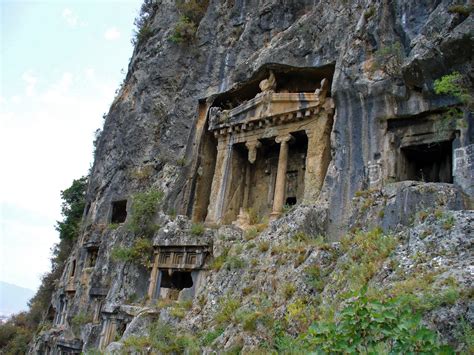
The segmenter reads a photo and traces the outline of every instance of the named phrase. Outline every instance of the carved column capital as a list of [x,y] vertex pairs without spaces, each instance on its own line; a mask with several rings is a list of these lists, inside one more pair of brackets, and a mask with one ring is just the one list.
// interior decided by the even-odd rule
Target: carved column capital
[[226,139],[220,138],[222,139],[218,139],[217,149],[218,151],[221,150],[226,150],[228,145],[228,140]]
[[291,134],[287,134],[285,135],[278,136],[275,138],[275,142],[280,144],[281,143],[287,143],[294,138],[293,137]]
[[257,149],[261,146],[261,142],[257,140],[253,140],[255,141],[247,141],[245,144],[248,150],[248,161],[252,164],[256,161],[257,151]]

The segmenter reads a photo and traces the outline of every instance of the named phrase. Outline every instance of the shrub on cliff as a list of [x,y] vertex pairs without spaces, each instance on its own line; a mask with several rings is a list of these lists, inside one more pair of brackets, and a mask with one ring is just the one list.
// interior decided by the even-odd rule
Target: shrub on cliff
[[170,39],[173,43],[190,42],[194,38],[197,28],[207,9],[209,1],[207,0],[180,0],[175,4],[180,15],[179,19],[175,26],[174,31]]
[[365,289],[356,295],[340,313],[338,320],[316,322],[309,328],[308,332],[301,337],[307,349],[313,351],[327,353],[417,353],[454,353],[449,347],[441,345],[436,334],[421,324],[421,316],[414,313],[404,298],[396,298],[385,301],[371,300],[366,296]]
[[129,230],[138,235],[139,234],[145,237],[151,237],[158,227],[153,223],[153,219],[158,209],[159,204],[163,197],[163,192],[152,188],[145,192],[135,194],[132,199],[131,217],[128,226]]
[[158,4],[157,0],[144,0],[144,1],[140,9],[139,15],[137,17],[134,22],[135,28],[133,37],[131,41],[133,45],[143,43],[149,38],[153,35],[151,24],[152,19],[158,8]]

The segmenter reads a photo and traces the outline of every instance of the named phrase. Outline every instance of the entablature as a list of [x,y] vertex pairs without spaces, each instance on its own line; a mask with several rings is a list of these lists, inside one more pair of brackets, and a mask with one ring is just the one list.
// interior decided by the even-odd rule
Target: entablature
[[209,130],[213,132],[216,137],[271,127],[280,126],[309,119],[319,115],[332,115],[334,110],[334,101],[329,97],[327,97],[329,81],[326,79],[321,80],[321,87],[313,93],[308,93],[304,92],[298,93],[282,93],[274,92],[270,90],[262,92],[252,99],[232,109],[224,110],[218,107],[211,107],[209,114]]

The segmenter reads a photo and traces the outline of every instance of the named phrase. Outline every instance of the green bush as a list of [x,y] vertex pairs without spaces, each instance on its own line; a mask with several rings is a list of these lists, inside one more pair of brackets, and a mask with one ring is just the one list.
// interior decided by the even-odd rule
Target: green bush
[[143,238],[136,239],[131,247],[113,247],[111,254],[112,259],[116,261],[129,262],[140,264],[146,267],[150,267],[151,263],[150,259],[152,255],[153,251],[153,247],[152,243],[149,239]]
[[170,41],[177,43],[189,42],[194,39],[198,26],[208,7],[208,0],[180,0],[176,2],[177,9],[181,16],[175,26],[172,36],[170,37]]
[[185,16],[198,25],[206,11],[208,6],[209,0],[178,0],[176,3],[178,10],[181,14]]
[[159,320],[149,326],[149,336],[136,336],[128,338],[124,342],[124,350],[130,352],[135,352],[142,353],[144,348],[150,347],[157,352],[166,354],[177,353],[197,353],[199,349],[195,337],[187,333],[178,330],[172,326]]
[[222,335],[225,329],[224,327],[217,327],[216,329],[206,332],[202,335],[200,340],[200,344],[204,346],[208,346],[212,344],[220,335]]
[[400,42],[395,42],[389,45],[385,45],[378,49],[374,54],[374,61],[372,69],[377,70],[381,70],[391,77],[399,77],[401,74],[401,69],[404,57],[402,45]]
[[214,258],[210,266],[213,270],[218,271],[220,270],[225,263],[228,255],[229,249],[224,249],[222,253],[218,257]]
[[471,96],[468,89],[465,86],[462,75],[458,72],[455,71],[450,74],[444,76],[434,81],[434,90],[436,94],[444,94],[453,96],[459,99],[462,103],[466,103],[470,100]]
[[338,319],[313,323],[306,334],[300,336],[307,349],[319,353],[392,353],[396,354],[417,353],[454,353],[449,347],[441,345],[436,334],[421,324],[421,316],[414,313],[403,298],[396,298],[382,302],[368,299],[363,289],[341,312]]
[[283,295],[286,300],[290,299],[294,294],[296,290],[296,287],[291,283],[287,283],[283,285]]
[[204,225],[200,223],[195,223],[197,224],[193,224],[191,228],[191,234],[195,236],[200,236],[204,234],[205,230],[205,229]]
[[317,292],[322,292],[324,288],[326,283],[325,276],[321,269],[322,268],[318,265],[312,265],[307,267],[304,269],[305,277],[305,283]]
[[215,320],[218,325],[225,325],[236,321],[236,311],[240,308],[241,304],[240,300],[228,295],[220,299],[218,307],[219,307],[218,311],[215,316]]
[[224,265],[225,269],[230,270],[236,269],[240,269],[244,267],[245,265],[245,261],[237,256],[228,256]]
[[76,335],[80,332],[80,328],[84,325],[93,321],[93,319],[92,315],[87,313],[81,312],[80,312],[74,316],[71,321],[72,328]]
[[139,15],[137,17],[134,22],[135,27],[136,25],[136,30],[134,30],[134,34],[132,40],[133,45],[144,43],[147,39],[151,37],[153,33],[152,32],[151,23],[152,19],[158,8],[158,4],[157,0],[144,0],[144,1],[140,9]]
[[456,14],[460,14],[464,16],[469,16],[469,15],[473,10],[474,7],[471,5],[453,5],[448,8],[448,12],[451,13]]
[[190,42],[194,37],[197,30],[196,24],[187,17],[182,15],[179,20],[176,24],[172,36],[170,37],[170,41],[176,43]]
[[128,223],[128,229],[137,235],[141,235],[147,237],[152,237],[154,233],[159,227],[153,223],[153,220],[163,197],[163,192],[156,189],[151,189],[147,191],[135,194],[132,198],[131,216]]

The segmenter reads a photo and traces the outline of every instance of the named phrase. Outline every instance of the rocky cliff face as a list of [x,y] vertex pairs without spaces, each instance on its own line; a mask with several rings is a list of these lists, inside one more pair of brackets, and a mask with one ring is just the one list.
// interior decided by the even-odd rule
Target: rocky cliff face
[[[468,109],[455,119],[445,119],[448,109],[461,104],[455,97],[433,93],[433,80],[457,70],[463,77],[468,91],[472,93],[473,17],[467,4],[453,8],[453,1],[248,1],[244,0],[210,1],[197,25],[196,37],[179,42],[172,40],[183,11],[174,1],[157,1],[148,21],[147,34],[137,42],[125,80],[108,113],[98,145],[89,184],[82,233],[55,295],[48,315],[54,324],[37,338],[34,350],[40,352],[63,350],[73,353],[95,348],[117,351],[156,332],[156,319],[179,329],[182,335],[217,331],[215,339],[199,343],[202,350],[242,348],[247,351],[274,344],[275,335],[262,317],[255,321],[257,331],[245,328],[242,318],[221,314],[229,297],[238,300],[235,311],[271,313],[272,322],[286,320],[288,336],[295,336],[309,326],[302,315],[295,315],[298,304],[318,312],[328,308],[337,313],[344,303],[344,291],[356,289],[352,278],[383,293],[405,288],[407,293],[418,294],[455,288],[458,298],[441,301],[426,312],[425,322],[455,346],[463,346],[455,334],[462,319],[472,326],[472,275],[467,268],[472,262],[472,237],[473,159],[474,121]],[[269,77],[270,71],[276,73],[276,91],[286,82],[307,87],[318,88],[321,78],[328,79],[335,111],[330,132],[328,165],[319,197],[295,206],[288,214],[268,225],[260,223],[244,231],[236,227],[215,225],[210,230],[195,223],[205,221],[194,212],[199,206],[196,186],[205,159],[209,106],[224,106],[228,100],[242,102],[255,96],[258,82]],[[169,246],[193,249],[194,254],[203,256],[202,264],[173,269],[192,273],[193,303],[184,305],[188,297],[181,293],[177,304],[156,303],[159,297],[150,284],[158,274],[166,277],[158,260],[165,250],[180,255],[190,251],[168,250]],[[344,271],[352,251],[338,242],[345,234],[360,228],[367,230],[380,226],[385,233],[396,235],[389,253],[367,263],[372,268],[363,279]],[[145,232],[128,227],[135,210],[136,193],[162,191],[163,198],[150,199],[152,207],[146,224],[162,226]],[[111,257],[116,249],[136,247],[136,239],[148,240],[137,255],[145,255],[143,263],[136,254],[130,258]],[[324,269],[319,286],[308,285],[306,269]],[[418,275],[429,275],[423,291],[412,286]],[[124,201],[125,224],[116,201]],[[146,259],[154,247],[156,259]],[[307,299],[317,297],[317,304]]]

